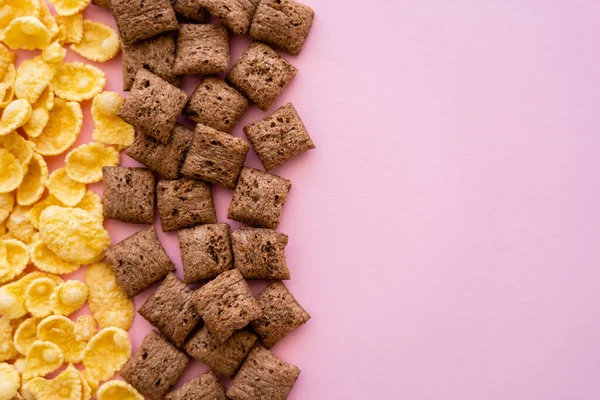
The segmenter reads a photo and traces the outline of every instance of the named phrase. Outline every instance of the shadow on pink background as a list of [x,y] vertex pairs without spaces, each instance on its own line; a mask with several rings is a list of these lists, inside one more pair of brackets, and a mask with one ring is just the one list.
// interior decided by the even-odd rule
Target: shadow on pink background
[[[301,71],[270,111],[292,100],[318,148],[273,171],[294,183],[279,230],[291,235],[287,252],[292,278],[287,285],[313,319],[274,348],[277,356],[299,366],[303,371],[290,399],[520,400],[584,400],[600,398],[600,245],[600,182],[600,3],[595,1],[475,0],[371,1],[367,3],[310,0],[317,17],[308,41],[300,57],[287,57]],[[101,65],[109,74],[107,90],[121,91],[120,59]],[[115,243],[143,227],[107,222]],[[215,189],[219,219],[224,222],[231,191]],[[132,334],[135,348],[151,326],[137,315]],[[160,235],[179,268],[180,264],[176,234]],[[232,134],[243,137],[242,126],[266,115],[253,106]],[[114,24],[107,12],[91,6],[86,17]],[[87,106],[82,143],[90,140],[93,123]],[[248,44],[247,39],[234,39],[232,60],[236,60]],[[195,363],[180,383],[206,369]],[[185,88],[190,93],[199,79],[186,79]],[[246,164],[261,167],[252,151]],[[153,289],[135,299],[140,306]],[[125,165],[136,164],[123,155]]]

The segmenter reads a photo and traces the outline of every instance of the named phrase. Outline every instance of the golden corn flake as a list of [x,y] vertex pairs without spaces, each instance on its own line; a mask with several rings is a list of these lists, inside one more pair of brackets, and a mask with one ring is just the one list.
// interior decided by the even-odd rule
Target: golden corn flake
[[52,38],[57,35],[59,31],[59,29],[57,21],[50,11],[45,1],[46,0],[37,0],[39,5],[40,12],[38,17],[40,20],[46,27],[49,31]]
[[60,168],[51,173],[46,184],[50,194],[66,205],[72,207],[78,204],[82,200],[86,190],[85,184],[73,180],[67,173],[66,168]]
[[36,340],[31,346],[27,354],[23,376],[23,380],[27,381],[35,377],[44,376],[58,369],[64,363],[64,356],[59,346],[51,342]]
[[127,147],[133,142],[134,136],[134,128],[129,124],[122,120],[117,114],[124,100],[122,96],[115,92],[102,92],[95,97],[92,106],[92,114],[94,121],[95,127],[92,135],[95,140],[120,147]]
[[52,36],[48,29],[37,17],[29,16],[14,18],[3,32],[1,39],[10,49],[22,49],[27,50],[44,49],[50,44]]
[[15,277],[19,275],[24,271],[27,266],[29,262],[29,252],[26,244],[19,240],[15,239],[7,239],[3,240],[3,244],[6,250],[6,255],[7,261],[10,266]]
[[90,4],[90,0],[48,0],[54,7],[58,15],[63,16],[70,16],[82,11]]
[[[0,42],[0,79],[2,79],[8,71],[9,66],[13,64],[15,60],[15,54],[11,51],[4,45]],[[0,20],[2,17],[0,14]]]
[[60,315],[52,315],[39,322],[37,334],[39,339],[51,342],[57,345],[63,353],[65,362],[70,363],[77,363],[81,362],[83,351],[88,342],[84,340],[76,340],[74,331],[75,329],[75,323],[67,317]]
[[36,146],[36,152],[45,156],[59,155],[65,151],[74,144],[81,131],[83,119],[83,114],[80,104],[76,102],[68,102],[60,98],[55,98],[54,106],[50,112],[49,116],[49,120],[39,137],[29,138]]
[[84,304],[87,298],[88,292],[88,288],[83,282],[76,280],[68,280],[68,281],[56,287],[51,297],[52,310],[55,314],[67,316],[80,309]]
[[3,32],[3,29],[6,28],[13,19],[24,16],[32,16],[36,17],[39,16],[40,10],[37,0],[2,0],[2,8],[0,14],[0,32]]
[[3,223],[8,217],[12,211],[14,207],[15,201],[14,196],[12,192],[6,193],[0,193],[0,223]]
[[28,101],[21,99],[17,100],[14,100],[8,104],[2,113],[2,117],[0,119],[0,136],[6,135],[15,130],[23,126],[30,118],[32,112],[32,108]]
[[14,358],[18,357],[18,353],[14,346],[12,340],[13,328],[11,325],[11,320],[5,315],[0,318],[0,362],[14,359]]
[[6,317],[12,319],[20,318],[27,314],[27,310],[25,305],[26,299],[26,292],[27,288],[32,281],[41,277],[47,277],[54,280],[59,284],[63,282],[62,279],[54,275],[35,271],[25,275],[17,281],[12,282],[0,287],[0,314],[2,314]]
[[124,381],[111,381],[107,382],[100,387],[97,393],[97,400],[144,400],[144,398],[133,386],[128,383]]
[[52,82],[54,91],[56,95],[66,100],[73,101],[80,101],[92,99],[96,95],[102,91],[106,83],[106,77],[103,71],[91,65],[78,62],[60,64],[54,77]]
[[86,369],[95,380],[102,381],[109,380],[127,362],[131,355],[131,343],[127,332],[119,328],[113,327],[103,329],[94,336],[88,343],[83,353],[83,362]]
[[67,156],[65,162],[65,168],[68,175],[72,180],[85,184],[98,182],[102,180],[102,168],[105,166],[115,166],[119,164],[119,153],[114,147],[105,147],[105,145],[99,142],[81,145],[70,152]]
[[56,16],[59,26],[64,26],[64,36],[63,43],[78,43],[82,40],[84,33],[83,14],[77,13],[70,16]]
[[52,313],[52,307],[50,299],[55,287],[57,286],[53,280],[48,278],[39,278],[30,283],[26,291],[26,307],[33,316],[42,318],[46,317]]
[[131,327],[134,317],[134,304],[132,300],[127,297],[119,285],[117,284],[115,275],[111,267],[105,262],[101,262],[88,266],[85,275],[85,282],[89,288],[88,301],[91,312],[101,327],[105,328],[112,326],[127,330]]
[[20,163],[24,166],[28,165],[34,153],[35,145],[31,142],[25,139],[14,130],[6,135],[0,137],[0,147],[3,147],[8,150],[18,159]]
[[92,396],[92,390],[89,384],[80,370],[79,372],[80,382],[82,386],[82,391],[81,400],[91,400]]
[[92,377],[92,376],[88,370],[84,369],[81,373],[85,380],[88,384],[92,391],[92,394],[96,393],[98,389],[99,385],[99,381]]
[[15,83],[15,94],[18,99],[25,99],[31,104],[35,104],[38,99],[44,90],[51,82],[56,72],[56,67],[50,63],[45,62],[40,55],[31,59],[25,60],[18,68]]
[[21,323],[15,331],[13,341],[15,347],[18,352],[26,356],[33,344],[37,339],[37,328],[42,318],[33,317],[28,319]]
[[60,275],[68,274],[79,270],[81,265],[78,263],[73,263],[65,261],[51,251],[43,241],[39,240],[31,245],[30,252],[31,260],[35,267],[42,271]]
[[17,201],[19,205],[26,206],[32,205],[40,199],[44,192],[46,183],[49,177],[47,164],[42,156],[37,153],[34,153],[28,167],[22,183],[17,190]]
[[29,242],[32,236],[35,232],[35,228],[31,222],[29,212],[31,207],[17,205],[12,211],[7,220],[6,223],[8,230],[13,236],[13,237],[22,241],[23,242]]
[[66,55],[66,50],[58,40],[54,41],[42,51],[42,56],[44,60],[49,62],[56,63],[62,62]]
[[78,203],[76,207],[88,212],[91,216],[95,218],[101,223],[103,222],[103,208],[102,199],[99,195],[92,191],[88,190],[81,201]]
[[16,368],[12,365],[5,363],[0,363],[0,377],[2,377],[2,380],[0,380],[0,400],[9,400],[16,396],[20,387],[20,377],[19,373]]
[[56,377],[54,379],[48,380],[41,377],[36,377],[24,384],[23,389],[23,393],[26,399],[47,400],[82,400],[82,391],[81,380],[79,372],[73,365],[70,365]]
[[30,208],[29,213],[29,217],[31,224],[36,228],[34,229],[39,229],[39,219],[42,211],[46,208],[52,205],[60,206],[65,208],[65,205],[53,196],[49,195],[44,199],[38,202]]
[[42,239],[51,251],[64,260],[75,263],[86,264],[102,255],[105,250],[110,246],[110,237],[100,222],[86,211],[76,208],[67,208],[55,206],[49,206],[40,214],[39,229]]
[[113,58],[119,53],[120,47],[120,40],[116,31],[107,25],[97,22],[86,20],[83,23],[83,37],[80,42],[72,45],[71,49],[83,57],[96,62],[102,62],[107,61]]
[[28,137],[39,137],[41,134],[49,119],[49,113],[54,105],[54,93],[50,84],[44,90],[38,99],[32,107],[32,113],[30,118],[23,128]]
[[0,193],[9,193],[16,189],[22,182],[24,175],[24,168],[14,155],[4,148],[0,148]]
[[75,324],[75,328],[74,332],[77,340],[85,340],[89,341],[98,331],[98,327],[96,321],[92,315],[83,315],[78,317]]
[[15,90],[16,70],[14,65],[10,64],[7,68],[7,70],[4,76],[0,82],[0,109],[3,109],[7,107],[13,99],[15,94]]

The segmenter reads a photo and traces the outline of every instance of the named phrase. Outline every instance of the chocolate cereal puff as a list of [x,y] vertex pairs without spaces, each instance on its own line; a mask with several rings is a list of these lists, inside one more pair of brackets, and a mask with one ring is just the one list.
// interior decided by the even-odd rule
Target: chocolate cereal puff
[[205,19],[205,11],[200,5],[198,0],[171,0],[175,13],[179,16],[197,22],[203,22]]
[[232,244],[235,268],[239,270],[245,279],[273,280],[281,280],[290,279],[290,273],[286,264],[285,249],[288,242],[288,236],[270,229],[250,228],[240,228],[232,233]]
[[277,47],[293,55],[298,55],[301,50],[308,35],[314,19],[314,11],[308,6],[293,0],[261,0],[254,15],[250,29],[250,36],[254,39]]
[[152,137],[162,143],[167,143],[176,124],[176,120],[187,102],[187,95],[182,91],[156,75],[144,69],[139,69],[130,93],[123,103],[118,114],[124,121],[132,125],[142,133]]
[[224,26],[213,24],[182,24],[179,29],[177,44],[176,56],[174,66],[174,72],[178,75],[192,74],[207,75],[216,74],[224,71],[228,68],[230,59],[229,48],[229,35],[227,30]]
[[265,112],[281,93],[289,82],[293,79],[297,72],[296,68],[283,58],[269,46],[258,42],[253,42],[228,73],[226,77],[227,81],[236,88]]
[[103,213],[105,218],[115,219],[119,221],[142,224],[152,224],[155,219],[155,178],[153,173],[149,170],[145,168],[134,168],[116,166],[112,167],[103,167],[104,194],[103,195]]
[[120,372],[121,376],[141,393],[149,398],[158,400],[163,398],[173,387],[183,373],[189,362],[189,357],[178,349],[159,333],[153,330],[146,336],[138,349],[129,361],[124,366]]
[[184,384],[170,393],[166,395],[165,400],[228,400],[225,389],[222,385],[213,371],[207,371],[196,378]]
[[170,231],[183,228],[191,227],[199,224],[216,223],[217,220],[211,185],[205,182],[187,178],[182,178],[175,180],[160,180],[157,186],[157,197],[158,209],[161,219],[163,231]]
[[258,335],[267,348],[271,348],[288,334],[305,323],[310,319],[310,315],[303,309],[282,282],[273,282],[259,294],[258,299],[263,310],[263,315],[251,323],[251,327]]
[[247,330],[243,330],[237,331],[223,343],[215,340],[204,326],[190,338],[186,343],[184,349],[187,354],[212,368],[216,373],[229,378],[233,377],[252,348],[257,340],[257,336]]
[[217,224],[209,224],[196,226],[188,229],[183,229],[179,231],[180,250],[184,274],[184,281],[187,283],[193,283],[214,278],[223,272],[233,268],[233,256],[230,235],[230,226],[224,222]]
[[174,265],[165,251],[158,238],[155,228],[152,226],[130,236],[122,241],[114,245],[104,252],[106,259],[112,267],[117,281],[128,297],[132,297],[142,292],[153,283],[161,280],[170,272],[175,270]]
[[213,77],[206,77],[197,87],[190,97],[183,113],[187,117],[193,121],[213,128],[219,131],[229,133],[237,123],[248,107],[248,100],[234,88],[230,86],[223,80]]
[[220,19],[222,23],[236,34],[241,35],[247,34],[252,20],[252,17],[258,4],[258,0],[198,0],[201,6],[212,15]]
[[227,394],[228,398],[232,400],[256,400],[260,399],[279,400],[285,400],[289,394],[297,379],[300,374],[300,369],[297,367],[279,359],[268,350],[264,348],[254,348],[235,377]]
[[144,304],[139,308],[138,313],[158,329],[164,336],[171,340],[176,346],[181,347],[189,334],[197,325],[200,319],[191,301],[193,290],[186,284],[177,278],[174,273],[169,273],[164,279],[160,286],[152,296],[148,298]]
[[177,124],[173,130],[170,137],[166,143],[160,143],[153,138],[138,132],[136,133],[135,140],[125,151],[127,155],[151,169],[167,179],[177,179],[180,174],[180,169],[184,158],[193,136],[193,131],[181,125]]
[[106,9],[110,9],[110,0],[92,0],[92,4]]
[[281,177],[251,168],[244,167],[242,171],[231,202],[228,211],[228,218],[254,226],[272,229],[276,229],[279,224],[281,215],[285,201],[292,186],[290,181]]
[[194,305],[204,322],[206,327],[216,341],[221,343],[228,339],[235,331],[243,328],[255,319],[261,316],[262,312],[259,304],[250,291],[248,285],[238,270],[233,269],[224,272],[214,279],[195,291],[193,297]]
[[266,170],[269,171],[284,163],[295,156],[299,155],[315,147],[299,116],[291,103],[288,103],[269,116],[260,121],[245,126],[244,131]]
[[115,18],[122,41],[126,44],[131,44],[157,35],[165,32],[177,30],[178,24],[174,10],[169,0],[110,0],[110,8]]
[[186,176],[207,181],[208,182],[219,184],[227,188],[234,188],[245,161],[250,145],[242,139],[234,137],[228,134],[200,124],[198,124],[194,133],[194,137],[182,166],[181,173]]
[[123,78],[123,91],[129,91],[133,84],[138,70],[143,68],[148,70],[174,86],[179,86],[179,78],[173,73],[173,65],[175,61],[176,44],[175,37],[175,33],[170,32],[128,45],[122,44]]

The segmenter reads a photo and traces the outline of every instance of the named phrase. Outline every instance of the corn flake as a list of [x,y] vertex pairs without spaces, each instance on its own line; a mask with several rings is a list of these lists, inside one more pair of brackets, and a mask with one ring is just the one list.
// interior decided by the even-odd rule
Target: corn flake
[[39,200],[42,196],[44,192],[46,183],[49,177],[47,164],[42,156],[37,153],[34,153],[31,160],[28,165],[27,172],[22,183],[17,190],[17,204],[24,206],[30,206]]
[[38,99],[44,90],[51,82],[56,72],[56,67],[50,63],[45,62],[41,56],[36,57],[23,61],[17,70],[17,74],[15,82],[15,94],[18,99],[26,99],[31,104],[35,104]]
[[60,16],[69,16],[77,13],[82,11],[90,4],[90,0],[47,0],[55,7],[56,13]]
[[115,57],[120,52],[120,40],[116,31],[107,25],[97,22],[86,20],[83,23],[83,37],[80,42],[72,45],[71,49],[83,57],[96,62],[102,62],[107,61]]
[[23,380],[27,381],[33,378],[46,375],[58,369],[64,363],[64,356],[59,346],[51,342],[36,340],[31,346],[27,354],[23,376]]
[[26,292],[27,288],[32,281],[41,277],[47,277],[56,281],[58,284],[64,282],[59,277],[49,274],[36,271],[25,275],[17,281],[12,282],[0,287],[0,313],[6,317],[12,319],[20,318],[27,314],[27,310],[25,306],[26,298]]
[[46,317],[52,313],[52,307],[50,299],[55,287],[57,286],[53,280],[48,278],[38,278],[31,282],[27,288],[26,293],[26,307],[33,316],[42,318]]
[[127,297],[116,281],[115,275],[111,267],[105,262],[100,262],[87,267],[85,274],[85,282],[89,288],[88,301],[91,312],[101,327],[105,328],[112,326],[127,330],[131,327],[134,317],[134,304],[132,300]]
[[49,113],[54,105],[54,93],[50,84],[43,91],[39,98],[32,107],[32,113],[30,119],[22,128],[29,137],[39,137],[49,120]]
[[22,182],[24,175],[24,170],[22,165],[13,154],[4,148],[0,148],[0,193],[9,193],[16,189]]
[[3,244],[6,249],[6,255],[7,261],[11,268],[11,272],[13,273],[13,277],[20,275],[25,269],[29,262],[29,252],[27,246],[22,241],[15,239],[3,239]]
[[46,184],[50,194],[66,205],[72,207],[77,205],[82,200],[86,190],[85,184],[73,180],[67,173],[66,168],[60,168],[51,173]]
[[34,153],[35,145],[31,142],[25,139],[14,130],[6,135],[0,137],[0,147],[3,147],[10,151],[19,161],[23,166],[27,166],[29,163]]
[[32,317],[22,322],[15,331],[13,341],[15,347],[18,352],[26,356],[33,343],[38,340],[37,333],[37,328],[42,318]]
[[88,343],[83,353],[83,362],[86,369],[95,380],[101,381],[108,380],[113,377],[116,372],[120,370],[130,357],[131,353],[131,343],[127,332],[119,328],[113,327],[103,329],[94,336]]
[[55,314],[67,316],[80,309],[84,304],[87,298],[88,292],[88,288],[83,282],[76,280],[69,280],[64,283],[56,287],[51,297],[52,310]]
[[81,145],[70,152],[67,156],[65,162],[67,175],[72,179],[83,184],[98,182],[102,180],[102,168],[105,166],[116,166],[119,162],[119,152],[112,147],[105,147],[102,143],[94,142],[95,143]]
[[11,320],[5,315],[0,318],[0,362],[14,359],[14,358],[18,357],[18,353],[14,346],[12,340],[13,330],[13,326],[11,326]]
[[134,128],[129,124],[122,120],[117,114],[124,100],[122,96],[115,92],[102,92],[95,97],[92,106],[92,114],[94,121],[95,127],[92,135],[95,140],[120,147],[127,147],[133,142],[134,136]]
[[88,190],[81,201],[77,205],[76,207],[88,212],[92,216],[98,220],[101,224],[103,221],[103,206],[101,197],[93,191]]
[[35,232],[35,228],[31,222],[29,212],[31,207],[17,205],[12,211],[7,220],[6,223],[8,230],[13,236],[13,237],[22,241],[23,242],[29,242]]
[[133,386],[128,383],[124,381],[117,381],[113,381],[107,382],[100,387],[97,393],[97,400],[144,400],[144,398]]
[[82,395],[81,400],[91,400],[92,396],[92,390],[89,384],[80,370],[79,372],[80,382],[82,386]]
[[39,11],[40,9],[39,18],[40,20],[46,27],[49,31],[52,38],[57,35],[59,30],[57,22],[55,17],[51,13],[45,1],[46,0],[37,0],[39,5]]
[[102,91],[106,83],[106,77],[103,71],[91,65],[78,62],[60,64],[52,81],[54,91],[56,95],[66,100],[73,101],[80,101],[92,99],[96,95]]
[[0,193],[0,224],[4,222],[8,217],[14,208],[15,202],[14,194],[11,192],[6,193]]
[[52,205],[60,206],[65,208],[65,205],[53,196],[49,195],[44,199],[38,202],[30,208],[29,213],[29,217],[31,224],[36,228],[34,229],[39,229],[39,218],[43,210],[48,207]]
[[71,263],[62,259],[50,250],[43,241],[39,240],[32,244],[30,250],[31,260],[35,267],[42,271],[60,275],[68,274],[79,270],[81,265],[77,263]]
[[16,396],[18,392],[20,385],[20,377],[19,373],[16,368],[12,365],[5,363],[0,363],[0,376],[2,377],[2,381],[0,381],[0,400],[9,400]]
[[0,136],[6,135],[23,126],[29,119],[32,112],[32,108],[28,101],[21,99],[17,100],[14,100],[9,103],[4,110],[0,119]]
[[89,341],[98,331],[98,327],[96,321],[92,315],[83,315],[78,317],[76,321],[75,328],[74,332],[77,340],[85,340]]
[[42,320],[38,326],[37,334],[40,340],[48,341],[57,345],[63,353],[65,362],[70,363],[77,363],[81,362],[83,351],[88,341],[76,340],[74,331],[75,329],[75,323],[67,317],[60,315],[51,315]]
[[64,36],[63,43],[78,43],[82,40],[84,33],[83,14],[77,13],[70,16],[57,16],[57,20],[60,26],[64,26]]
[[100,222],[86,211],[76,208],[67,208],[55,206],[49,206],[40,214],[39,229],[42,240],[47,244],[48,248],[65,261],[76,263],[86,264],[99,257],[110,245],[110,237]]
[[66,55],[66,50],[58,40],[54,41],[42,51],[42,56],[44,60],[49,62],[56,63],[62,62]]
[[9,64],[6,72],[4,76],[0,82],[0,109],[4,109],[11,103],[14,98],[15,90],[16,70],[14,64]]
[[0,33],[8,26],[10,22],[16,18],[26,16],[32,16],[37,17],[40,13],[40,9],[37,0],[2,0],[2,7],[0,15]]
[[36,377],[25,383],[23,387],[23,391],[25,398],[29,399],[50,400],[82,400],[82,390],[80,374],[78,370],[73,365],[69,365],[66,369],[59,374],[56,378],[49,380],[40,377]]
[[1,39],[9,48],[14,49],[32,50],[39,49],[44,49],[50,44],[52,36],[47,27],[41,22],[39,18],[31,16],[26,16],[13,19],[3,33]]
[[[9,66],[13,64],[15,60],[15,54],[11,51],[4,45],[0,42],[0,79],[2,79],[8,71]],[[0,16],[0,19],[2,19],[2,16]]]
[[81,130],[83,119],[83,114],[80,104],[76,102],[68,102],[59,98],[55,98],[55,103],[49,115],[49,120],[39,137],[29,138],[36,146],[36,152],[45,156],[59,155],[65,151],[74,144]]

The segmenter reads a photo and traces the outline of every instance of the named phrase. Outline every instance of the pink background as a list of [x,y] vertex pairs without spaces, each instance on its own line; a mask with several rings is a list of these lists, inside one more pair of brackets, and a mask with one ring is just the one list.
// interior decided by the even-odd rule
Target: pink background
[[[273,349],[277,355],[303,369],[290,399],[345,399],[390,398],[417,400],[563,400],[600,398],[600,272],[598,268],[600,138],[600,2],[585,0],[431,0],[411,1],[374,0],[364,3],[310,0],[317,16],[308,41],[300,57],[287,57],[301,71],[272,109],[292,100],[318,147],[275,171],[294,182],[279,230],[291,235],[287,253],[293,279],[286,284],[313,318]],[[121,90],[120,59],[100,65],[109,72],[108,90]],[[142,227],[111,222],[106,224],[117,242]],[[232,192],[219,188],[215,189],[219,219],[224,220]],[[151,326],[138,315],[131,333],[136,347]],[[243,137],[242,126],[266,115],[253,106],[232,134]],[[176,234],[160,235],[176,263],[180,266]],[[107,12],[90,6],[86,17],[113,23]],[[237,60],[249,40],[235,38],[232,58]],[[89,141],[93,123],[87,106],[85,133],[80,141]],[[180,383],[206,368],[195,363]],[[198,79],[186,79],[185,88],[191,92]],[[247,165],[260,167],[255,154],[250,154]],[[136,298],[138,307],[154,289]],[[125,165],[135,164],[123,156]]]

